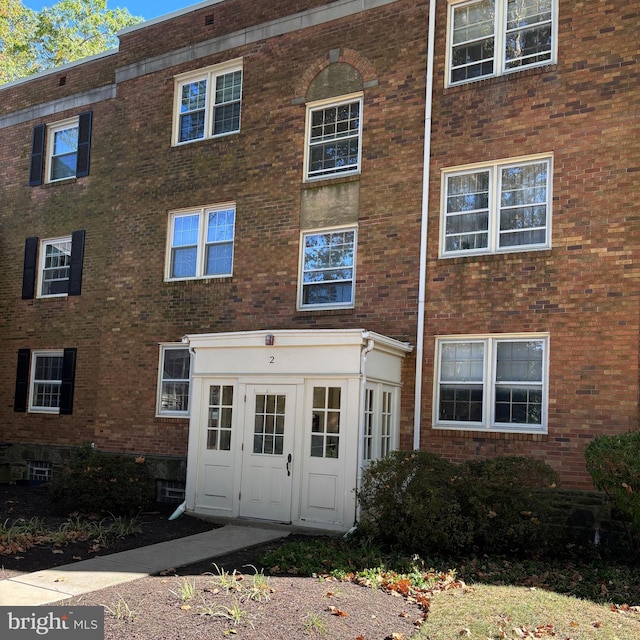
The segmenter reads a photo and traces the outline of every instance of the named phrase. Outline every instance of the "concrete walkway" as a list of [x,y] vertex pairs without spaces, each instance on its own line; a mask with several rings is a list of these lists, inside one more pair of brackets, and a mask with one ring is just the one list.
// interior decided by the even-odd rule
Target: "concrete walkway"
[[220,528],[194,535],[140,548],[78,562],[50,569],[22,575],[0,581],[0,606],[34,606],[48,604],[148,576],[163,570],[184,566],[284,537],[289,534],[275,528],[227,525]]

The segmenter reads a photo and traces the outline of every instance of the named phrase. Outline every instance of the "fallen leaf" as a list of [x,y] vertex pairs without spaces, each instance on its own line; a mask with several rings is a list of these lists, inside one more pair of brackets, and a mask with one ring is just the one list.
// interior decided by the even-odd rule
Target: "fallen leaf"
[[346,617],[347,613],[343,611],[338,609],[334,606],[329,606],[327,609],[331,614],[340,617]]
[[187,611],[191,609],[191,606],[187,604],[181,606],[181,609]]
[[66,581],[66,577],[62,577],[55,579],[54,582],[59,583],[57,582],[62,582]]
[[593,627],[597,628],[601,628],[602,624],[600,621],[596,621],[593,623]]
[[59,549],[52,549],[52,553],[57,554],[63,554],[64,552],[63,550]]

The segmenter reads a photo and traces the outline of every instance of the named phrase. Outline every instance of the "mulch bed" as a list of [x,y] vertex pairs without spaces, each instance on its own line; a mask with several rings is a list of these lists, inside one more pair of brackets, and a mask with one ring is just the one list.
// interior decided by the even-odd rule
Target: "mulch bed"
[[[254,575],[262,573],[261,559],[266,551],[276,548],[288,538],[278,540],[185,567],[172,568],[156,576],[151,576],[80,596],[60,603],[64,606],[101,605],[105,607],[105,640],[187,640],[193,638],[242,638],[248,640],[298,640],[302,638],[322,638],[326,640],[403,640],[411,637],[423,615],[416,603],[349,582],[339,582],[327,577],[303,577],[292,575],[263,575],[269,587],[256,598]],[[169,522],[176,505],[156,505],[138,516],[143,533],[114,542],[108,549],[93,551],[91,541],[70,544],[64,547],[36,546],[19,553],[0,555],[0,579],[120,551],[199,533],[217,525],[187,515]],[[45,488],[15,485],[0,485],[0,522],[40,517],[55,529],[65,520],[54,513]],[[191,598],[185,599],[186,586],[193,592]]]

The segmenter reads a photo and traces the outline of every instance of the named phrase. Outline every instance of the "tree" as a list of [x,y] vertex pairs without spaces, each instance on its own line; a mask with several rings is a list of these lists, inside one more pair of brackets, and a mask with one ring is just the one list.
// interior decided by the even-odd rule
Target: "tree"
[[61,0],[50,7],[45,7],[39,12],[25,7],[20,0],[3,0],[0,10],[0,84],[20,78],[116,47],[118,42],[116,34],[121,29],[141,22],[142,18],[132,16],[127,9],[107,10],[107,0]]

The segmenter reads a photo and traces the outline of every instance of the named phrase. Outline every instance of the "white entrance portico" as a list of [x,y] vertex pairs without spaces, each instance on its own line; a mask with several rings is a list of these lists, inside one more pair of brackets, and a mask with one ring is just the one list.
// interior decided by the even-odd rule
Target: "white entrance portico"
[[366,330],[282,330],[190,335],[185,337],[192,355],[191,404],[185,510],[202,515],[241,517],[344,531],[353,525],[356,517],[355,492],[360,469],[366,460],[397,447],[402,357],[412,349],[408,344]]

